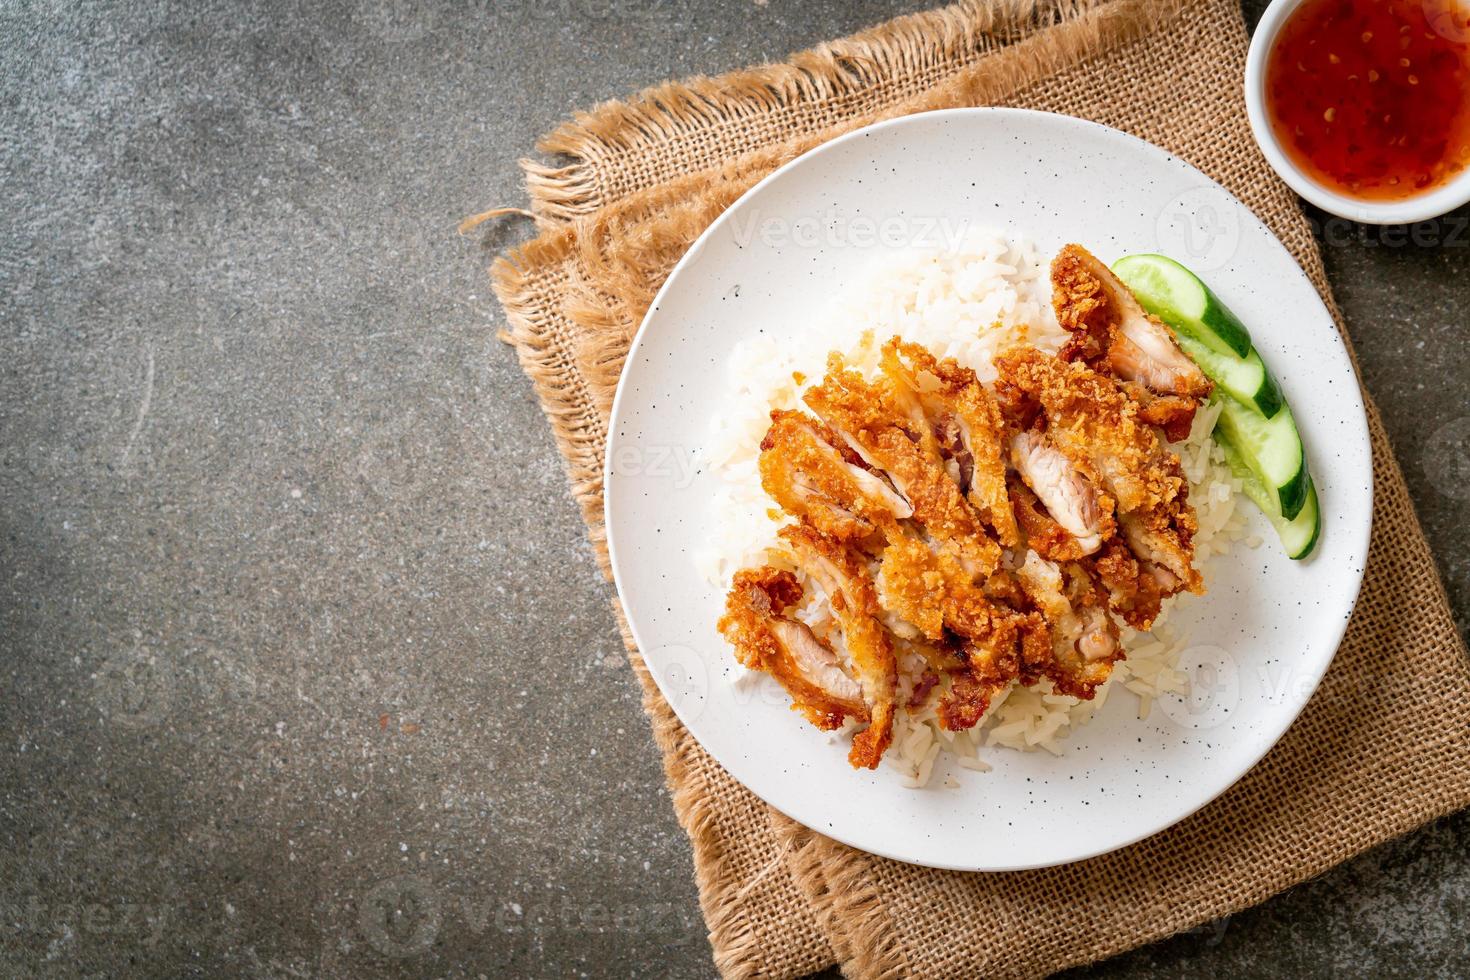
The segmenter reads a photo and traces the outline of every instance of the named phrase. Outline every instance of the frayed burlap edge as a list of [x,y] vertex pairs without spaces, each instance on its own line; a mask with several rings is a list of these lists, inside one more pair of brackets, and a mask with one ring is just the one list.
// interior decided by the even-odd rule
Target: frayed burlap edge
[[601,569],[610,577],[606,554],[606,536],[602,511],[602,473],[599,456],[604,425],[588,408],[593,399],[580,383],[581,374],[571,370],[565,350],[567,342],[545,311],[535,304],[538,270],[555,267],[569,255],[573,241],[563,234],[533,240],[496,261],[492,269],[495,291],[510,327],[500,337],[514,348],[523,371],[532,381],[552,431]]
[[[786,62],[730,73],[716,78],[698,77],[651,88],[628,100],[607,102],[559,127],[537,143],[542,152],[572,158],[560,166],[523,159],[532,211],[547,222],[566,222],[590,215],[622,196],[607,185],[614,158],[642,154],[694,134],[707,136],[712,128],[740,125],[755,117],[778,116],[804,104],[871,96],[895,104],[932,89],[941,77],[1040,34],[1048,36],[1059,53],[1081,38],[1050,29],[1077,24],[1102,11],[1111,11],[1118,23],[1139,30],[1157,21],[1159,3],[1121,3],[1114,0],[967,0],[949,7],[900,17],[858,34],[792,55]],[[1022,74],[1045,73],[1049,59],[1044,45],[1016,65],[1016,84],[1023,83]],[[1150,17],[1133,16],[1123,7],[1152,7]],[[668,172],[654,179],[661,186],[677,175]],[[830,133],[805,144],[826,141]]]
[[778,839],[790,845],[793,877],[807,899],[847,976],[892,980],[912,976],[910,965],[895,931],[887,927],[888,914],[869,872],[868,857],[857,850],[840,845],[783,815],[775,814],[774,822]]

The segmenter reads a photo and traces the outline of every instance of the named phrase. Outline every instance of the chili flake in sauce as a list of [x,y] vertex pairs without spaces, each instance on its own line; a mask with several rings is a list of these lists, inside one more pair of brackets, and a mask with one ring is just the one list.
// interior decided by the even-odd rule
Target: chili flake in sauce
[[1275,134],[1297,165],[1325,186],[1362,200],[1393,200],[1414,196],[1440,185],[1470,165],[1470,4],[1459,0],[1306,0],[1283,25],[1266,68],[1266,103]]

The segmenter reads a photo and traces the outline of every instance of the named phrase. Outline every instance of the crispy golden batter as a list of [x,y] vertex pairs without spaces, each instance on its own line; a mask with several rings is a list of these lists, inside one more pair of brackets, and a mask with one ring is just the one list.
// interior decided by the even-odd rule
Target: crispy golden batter
[[1163,430],[1168,439],[1177,442],[1189,437],[1195,414],[1203,400],[1192,397],[1175,395],[1159,395],[1136,383],[1126,382],[1122,385],[1139,407],[1140,419]]
[[797,563],[823,590],[837,622],[869,715],[870,726],[856,737],[849,757],[854,767],[874,768],[891,741],[897,674],[891,639],[878,620],[880,606],[865,562],[844,544],[803,525],[791,525],[781,529],[780,536],[790,547]]
[[1199,404],[1209,395],[1213,385],[1179,346],[1168,326],[1144,310],[1128,288],[1104,264],[1080,245],[1068,244],[1058,254],[1052,262],[1053,305],[1059,323],[1073,335],[1059,355],[1065,360],[1076,360],[1131,384],[1145,421],[1164,429],[1171,440],[1185,439]]
[[1103,284],[1093,271],[1099,263],[1087,250],[1077,245],[1068,245],[1059,251],[1051,266],[1053,307],[1058,323],[1072,335],[1059,354],[1064,360],[1079,360],[1092,366],[1105,361],[1118,329],[1118,320]]
[[765,567],[738,572],[727,598],[726,610],[717,627],[734,649],[739,662],[750,669],[769,672],[792,697],[792,708],[803,713],[818,728],[829,730],[839,727],[846,716],[867,722],[870,713],[861,698],[859,685],[842,674],[836,654],[803,624],[782,615],[802,599],[802,590],[792,572]]
[[1165,594],[1156,575],[1148,573],[1124,543],[1114,539],[1094,558],[1093,567],[1102,585],[1108,590],[1110,608],[1124,619],[1132,628],[1142,631],[1151,628],[1160,611],[1161,601]]
[[913,513],[905,501],[892,491],[884,479],[871,473],[850,450],[844,451],[839,440],[823,423],[801,412],[773,411],[772,424],[762,442],[759,464],[763,488],[787,512],[813,525],[824,533],[845,541],[866,538],[896,519],[909,517]]
[[968,673],[957,673],[950,676],[946,688],[940,696],[936,709],[936,714],[942,727],[951,731],[962,731],[973,727],[980,721],[998,690],[994,685],[984,683]]
[[966,654],[969,659],[969,669],[948,674],[948,687],[940,697],[935,710],[942,728],[953,731],[968,729],[980,720],[992,700],[1012,682],[1029,685],[1054,672],[1053,632],[1041,614],[1035,611],[1028,613],[999,613],[989,621],[990,631],[967,641]]
[[1009,503],[1005,483],[1006,466],[1002,452],[1004,424],[998,404],[972,372],[951,359],[938,360],[921,346],[892,338],[883,348],[882,369],[896,398],[917,407],[928,436],[920,442],[954,463],[960,489],[1004,547],[1015,547],[1019,542],[1019,531]]
[[1018,610],[1012,603],[1025,603],[1024,591],[1016,587],[1005,599],[1001,587],[988,590],[963,573],[958,567],[917,539],[904,537],[891,541],[884,551],[879,596],[881,604],[920,629],[925,639],[938,648],[957,643],[961,656],[958,662],[943,663],[930,659],[931,666],[962,672],[985,684],[992,694],[1022,675],[1022,667],[1027,660],[1022,647],[1034,636],[1046,637],[1049,630],[1044,619],[1034,612]]
[[937,554],[926,544],[915,536],[900,532],[890,539],[881,553],[878,591],[881,604],[906,624],[910,624],[924,637],[936,642],[944,638],[944,610],[940,600],[956,581],[967,579],[957,562],[945,555]]
[[1044,413],[1047,439],[1114,498],[1120,531],[1136,555],[1176,579],[1169,594],[1184,588],[1202,594],[1203,582],[1193,566],[1192,537],[1198,527],[1188,501],[1188,489],[1177,457],[1166,450],[1153,430],[1139,416],[1138,407],[1113,380],[1093,371],[1080,362],[1068,363],[1029,348],[1020,348],[997,357],[997,367],[1002,379],[1036,399]]
[[1002,549],[982,528],[979,518],[944,467],[922,448],[923,432],[894,407],[888,393],[868,383],[860,374],[845,367],[841,357],[834,355],[823,383],[808,390],[803,399],[868,465],[887,474],[893,485],[912,507],[913,517],[940,546],[954,555],[972,576],[988,576],[998,563]]
[[1047,664],[1046,675],[1051,678],[1057,691],[1084,699],[1090,699],[1098,686],[1110,676],[1113,663],[1123,656],[1117,627],[1108,613],[1106,593],[1098,587],[1084,563],[1074,562],[1061,566],[1066,597],[1076,618],[1075,632],[1057,630],[1052,660]]
[[1123,657],[1117,628],[1107,610],[1107,597],[1094,581],[1085,562],[1049,562],[1032,552],[1017,572],[1018,579],[1051,624],[1051,655],[1040,661],[1039,671],[1052,680],[1056,691],[1089,700],[1098,685],[1106,681],[1112,670],[1112,664]]

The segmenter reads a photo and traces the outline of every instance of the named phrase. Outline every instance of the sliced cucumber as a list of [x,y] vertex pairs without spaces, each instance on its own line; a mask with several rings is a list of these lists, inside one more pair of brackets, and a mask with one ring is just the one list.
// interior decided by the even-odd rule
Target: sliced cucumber
[[1289,557],[1296,560],[1304,559],[1314,549],[1321,532],[1320,510],[1314,482],[1308,477],[1305,503],[1294,519],[1288,520],[1281,515],[1276,495],[1269,491],[1245,462],[1236,448],[1227,438],[1218,438],[1218,442],[1234,475],[1241,481],[1243,490],[1272,523]]
[[1112,267],[1115,274],[1128,286],[1145,309],[1166,322],[1179,334],[1208,346],[1223,355],[1246,358],[1253,350],[1250,335],[1238,318],[1191,272],[1173,259],[1158,254],[1134,254],[1119,259]]
[[1219,395],[1218,400],[1222,408],[1216,427],[1216,435],[1231,443],[1247,466],[1276,497],[1281,516],[1289,521],[1297,517],[1306,502],[1309,481],[1303,445],[1289,407],[1285,405],[1270,419],[1264,418],[1252,408],[1227,395]]
[[1130,288],[1143,308],[1170,326],[1181,348],[1217,386],[1215,398],[1222,407],[1214,433],[1250,496],[1273,523],[1292,558],[1302,558],[1311,551],[1321,530],[1316,490],[1307,471],[1304,448],[1293,417],[1281,391],[1252,345],[1247,329],[1197,276],[1175,260],[1156,254],[1124,256],[1113,265],[1113,272]]
[[1247,405],[1252,405],[1265,418],[1272,418],[1280,409],[1284,401],[1280,388],[1265,367],[1258,354],[1253,350],[1243,359],[1227,354],[1222,354],[1182,333],[1177,333],[1176,338],[1181,348],[1200,368],[1203,373],[1229,394]]
[[1181,347],[1210,379],[1241,402],[1253,406],[1266,419],[1274,417],[1283,404],[1281,390],[1252,347],[1250,337],[1244,326],[1195,275],[1174,260],[1157,254],[1138,254],[1120,258],[1113,268],[1146,310],[1160,318],[1172,329]]

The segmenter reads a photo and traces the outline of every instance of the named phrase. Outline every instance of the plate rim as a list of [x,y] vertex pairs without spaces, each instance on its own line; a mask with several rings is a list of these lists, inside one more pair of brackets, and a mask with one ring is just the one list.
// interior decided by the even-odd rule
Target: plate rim
[[[640,657],[645,646],[623,586],[613,514],[616,482],[612,470],[614,446],[624,405],[625,380],[664,297],[687,266],[698,259],[707,240],[734,218],[739,209],[771,182],[825,154],[876,131],[910,125],[919,120],[976,116],[1042,118],[1052,124],[1104,131],[1108,138],[1119,137],[1184,167],[1201,182],[1224,195],[1264,228],[1271,242],[1280,248],[1305,284],[1335,334],[1354,382],[1353,396],[1357,399],[1358,440],[1367,460],[1367,518],[1355,539],[1355,582],[1344,614],[1323,635],[1331,638],[1331,650],[1283,727],[1242,768],[1220,787],[1168,821],[1132,836],[1050,861],[1024,861],[1007,864],[946,863],[920,859],[886,848],[855,842],[830,827],[820,833],[856,850],[908,864],[950,871],[996,873],[1066,866],[1123,850],[1182,823],[1232,789],[1264,759],[1297,722],[1333,664],[1361,594],[1371,537],[1377,488],[1365,389],[1344,333],[1325,301],[1280,237],[1234,193],[1177,154],[1123,130],[1066,114],[1014,107],[982,106],[932,110],[906,114],[865,126],[822,143],[784,163],[750,187],[720,213],[687,248],[652,299],[629,346],[619,376],[608,418],[602,473],[604,534],[615,590]],[[741,787],[797,824],[808,825],[737,776],[696,731],[667,689],[657,670],[647,669],[662,697],[691,736]]]

